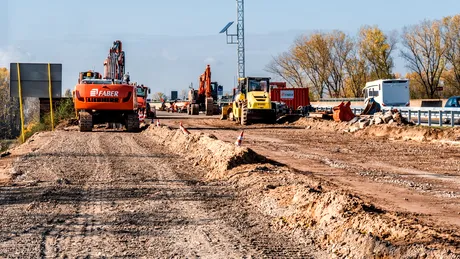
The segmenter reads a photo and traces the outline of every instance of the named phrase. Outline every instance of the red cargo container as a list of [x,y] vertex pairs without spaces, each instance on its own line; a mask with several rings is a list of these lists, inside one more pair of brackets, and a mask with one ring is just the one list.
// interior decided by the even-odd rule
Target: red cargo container
[[309,94],[309,88],[271,88],[270,93],[271,101],[284,102],[289,107],[295,110],[296,109],[300,106],[306,106],[310,105]]

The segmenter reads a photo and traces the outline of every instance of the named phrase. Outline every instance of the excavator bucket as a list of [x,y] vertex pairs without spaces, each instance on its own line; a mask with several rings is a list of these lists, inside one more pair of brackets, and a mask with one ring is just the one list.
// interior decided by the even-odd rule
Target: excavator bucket
[[370,99],[365,102],[367,103],[365,108],[363,112],[360,114],[365,115],[372,115],[377,112],[380,112],[381,110],[380,104],[376,102],[373,98]]
[[351,106],[351,102],[349,101],[346,103],[343,102],[337,106],[336,105],[333,109],[333,117],[334,121],[340,122],[343,121],[348,121],[352,120],[355,116],[350,107]]

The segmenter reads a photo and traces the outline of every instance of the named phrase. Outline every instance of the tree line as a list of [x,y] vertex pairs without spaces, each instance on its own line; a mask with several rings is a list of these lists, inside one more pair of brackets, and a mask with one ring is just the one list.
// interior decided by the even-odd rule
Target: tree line
[[9,88],[9,71],[5,68],[0,68],[0,139],[12,139],[18,136],[20,132],[20,126],[19,103],[19,99],[10,97]]
[[[426,98],[447,97],[453,95],[460,94],[460,15],[442,17],[440,20],[425,20],[417,24],[404,27],[401,32],[393,31],[385,33],[377,26],[370,26],[366,25],[360,28],[356,36],[351,36],[339,30],[335,30],[331,32],[316,32],[299,36],[288,50],[275,56],[266,67],[266,71],[280,77],[293,87],[310,87],[314,99],[325,98],[362,97],[365,83],[371,80],[400,78],[401,74],[394,72],[394,56],[399,55],[404,61],[409,72],[404,76],[410,80],[411,98]],[[443,91],[439,91],[439,87],[443,87]]]

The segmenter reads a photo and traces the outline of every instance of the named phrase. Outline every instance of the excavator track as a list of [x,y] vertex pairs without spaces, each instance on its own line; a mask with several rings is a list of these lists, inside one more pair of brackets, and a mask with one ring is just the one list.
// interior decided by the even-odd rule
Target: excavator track
[[199,104],[192,104],[191,109],[191,114],[194,115],[199,115]]
[[205,110],[206,108],[205,114],[208,116],[212,116],[214,113],[214,102],[212,97],[210,98],[206,98],[205,103]]
[[132,113],[127,115],[126,124],[126,130],[129,132],[138,132],[140,128],[140,125],[139,118],[137,113]]
[[92,115],[90,113],[86,112],[79,112],[79,128],[80,132],[85,132],[92,131],[93,125]]

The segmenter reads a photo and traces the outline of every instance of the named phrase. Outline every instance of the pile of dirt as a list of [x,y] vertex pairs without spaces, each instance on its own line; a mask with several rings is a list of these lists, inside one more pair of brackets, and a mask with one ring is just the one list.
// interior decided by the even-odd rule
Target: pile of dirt
[[300,119],[293,123],[293,125],[298,126],[304,126],[308,129],[312,128],[324,131],[331,132],[339,131],[343,131],[349,127],[346,122],[337,122],[330,120],[325,120],[320,118],[312,117],[311,118],[305,117],[300,118]]
[[[180,130],[173,130],[167,127],[155,127],[151,126],[144,133],[156,142],[164,145],[174,152],[195,160],[197,164],[207,167],[211,170],[206,176],[211,179],[225,181],[235,188],[236,194],[246,206],[255,207],[268,218],[274,231],[286,231],[304,240],[308,240],[319,248],[327,251],[332,256],[343,258],[458,258],[460,254],[460,236],[453,230],[447,230],[422,222],[413,214],[386,211],[364,202],[363,200],[331,183],[316,178],[310,174],[301,173],[284,166],[274,164],[251,150],[218,140],[213,135],[199,134],[184,135]],[[328,126],[320,125],[326,129]]]
[[[383,137],[396,140],[403,140],[426,141],[441,142],[456,143],[460,141],[460,128],[452,128],[448,127],[444,128],[423,126],[412,126],[411,122],[399,121],[398,113],[394,113],[390,117],[389,113],[385,120],[376,124],[375,120],[372,116],[367,119],[357,118],[356,120],[348,122],[339,122],[324,120],[317,118],[302,118],[295,122],[294,125],[304,126],[308,129],[311,128],[324,131],[331,132],[349,133],[364,137],[368,136]],[[375,116],[384,117],[386,116],[383,114],[378,114]],[[374,120],[371,125],[372,118]],[[382,123],[386,121],[388,123]]]
[[311,176],[294,172],[287,168],[270,165],[263,165],[234,168],[225,178],[235,186],[239,186],[239,194],[246,197],[250,203],[272,220],[272,228],[291,232],[302,238],[309,239],[320,248],[339,258],[460,258],[460,236],[453,230],[442,229],[419,222],[416,215],[391,212],[380,209],[371,204],[365,203],[362,199],[331,184],[317,179]]
[[152,140],[165,146],[176,153],[183,155],[190,159],[195,161],[195,165],[201,165],[211,169],[213,173],[208,175],[209,178],[217,177],[230,169],[243,164],[249,164],[270,162],[267,158],[256,153],[251,149],[244,147],[239,147],[233,144],[221,141],[211,134],[194,134],[186,135],[180,130],[174,130],[166,126],[158,127],[152,125],[142,132],[152,139]]
[[37,150],[41,147],[46,139],[40,138],[45,132],[36,132],[30,137],[22,144],[17,144],[16,142],[12,142],[7,151],[6,151],[0,155],[0,186],[3,185],[9,184],[15,173],[13,169],[13,162],[19,157]]
[[56,127],[56,129],[65,129],[69,127],[76,126],[78,126],[79,122],[78,119],[74,118],[70,119],[67,119],[59,123]]
[[460,141],[460,128],[438,128],[422,126],[408,126],[386,125],[381,125],[378,127],[369,127],[365,129],[357,135],[365,136],[372,135],[370,136],[387,137],[392,139],[409,140],[423,141],[444,142],[456,142]]

